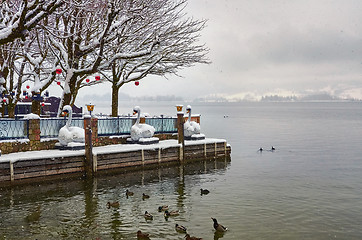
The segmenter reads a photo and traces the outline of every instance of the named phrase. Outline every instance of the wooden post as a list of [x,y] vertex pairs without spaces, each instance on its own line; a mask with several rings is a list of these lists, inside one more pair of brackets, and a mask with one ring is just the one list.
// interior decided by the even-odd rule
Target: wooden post
[[10,161],[9,164],[10,162],[10,179],[12,183],[14,180],[14,171],[13,162]]
[[91,123],[92,139],[92,146],[97,146],[98,144],[98,118],[92,117],[91,118]]
[[182,145],[182,149],[179,149],[182,151],[182,155],[180,152],[180,161],[182,161],[184,160],[185,152],[184,132],[184,114],[182,111],[182,105],[177,105],[177,120],[178,138],[178,143],[181,143]]
[[94,174],[93,167],[93,162],[92,143],[92,135],[91,120],[91,116],[89,115],[85,115],[84,118],[85,141],[85,160],[84,164],[85,174],[87,178],[93,177],[93,172]]

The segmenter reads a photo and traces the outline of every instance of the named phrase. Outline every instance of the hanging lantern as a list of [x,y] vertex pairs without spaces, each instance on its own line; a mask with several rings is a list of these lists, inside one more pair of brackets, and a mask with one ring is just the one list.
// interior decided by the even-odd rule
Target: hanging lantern
[[56,69],[56,74],[61,74],[62,73],[62,69]]
[[95,76],[95,80],[98,81],[100,80],[100,76]]
[[3,102],[6,103],[7,101],[6,97],[5,99],[4,97]]
[[45,103],[43,102],[42,101],[41,106],[44,107]]
[[25,99],[28,99],[28,96],[26,94]]
[[90,79],[86,79],[86,82],[89,83],[90,81]]
[[135,85],[138,86],[139,86],[139,81],[135,81]]
[[25,87],[28,89],[31,87],[28,85]]
[[62,83],[58,81],[57,84],[58,85],[60,85]]

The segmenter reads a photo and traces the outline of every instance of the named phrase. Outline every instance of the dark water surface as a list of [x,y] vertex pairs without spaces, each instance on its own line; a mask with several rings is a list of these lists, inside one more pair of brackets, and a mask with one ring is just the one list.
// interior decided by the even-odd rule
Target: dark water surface
[[[184,239],[184,234],[177,233],[174,228],[176,223],[186,226],[190,235],[212,239],[362,239],[362,103],[236,103],[192,104],[194,113],[200,113],[202,131],[207,137],[224,138],[232,145],[231,162],[226,159],[215,160],[125,174],[99,177],[93,181],[73,180],[64,182],[54,181],[50,183],[1,189],[0,194],[0,239],[136,239],[136,233],[139,229],[150,234],[152,239]],[[174,114],[174,105],[144,103],[141,107],[151,114]],[[180,215],[167,220],[157,210],[158,205],[169,205],[171,209],[180,209]],[[230,230],[223,235],[214,234],[211,217],[216,218]],[[146,210],[154,215],[154,221],[146,221],[142,216]],[[107,208],[107,201],[119,201],[119,208]],[[200,188],[210,189],[210,194],[200,196]],[[135,195],[126,199],[125,189],[133,191]],[[142,200],[142,193],[150,194],[150,199]],[[268,151],[272,146],[276,147],[275,151]],[[259,147],[265,148],[263,152],[258,151]]]

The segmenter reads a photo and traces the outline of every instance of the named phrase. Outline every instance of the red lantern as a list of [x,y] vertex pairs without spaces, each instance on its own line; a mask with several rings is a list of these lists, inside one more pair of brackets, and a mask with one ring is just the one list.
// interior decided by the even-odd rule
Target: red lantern
[[86,82],[89,83],[90,79],[86,79]]
[[25,96],[25,99],[28,99],[28,96]]
[[5,104],[7,100],[4,98],[3,101]]
[[28,89],[31,87],[28,85],[25,87]]
[[139,81],[135,81],[135,85],[138,86],[139,85]]
[[56,69],[56,74],[61,74],[62,73],[62,69]]
[[41,103],[41,107],[42,105],[44,108],[45,103]]
[[60,85],[62,83],[58,81],[57,84],[58,85]]
[[98,81],[100,80],[100,76],[95,76],[95,80]]

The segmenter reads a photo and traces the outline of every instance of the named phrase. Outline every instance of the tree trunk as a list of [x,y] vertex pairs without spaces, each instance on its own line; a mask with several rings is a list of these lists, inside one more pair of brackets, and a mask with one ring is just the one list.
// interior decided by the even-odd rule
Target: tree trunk
[[41,111],[40,102],[41,101],[34,100],[32,101],[31,112],[34,114],[36,114],[40,116]]
[[16,104],[8,104],[7,108],[8,106],[8,117],[11,118],[15,118],[15,108]]
[[115,84],[113,84],[112,87],[112,117],[117,117],[118,115],[118,95],[119,87]]
[[66,105],[70,105],[71,104],[72,94],[70,93],[64,93],[63,100],[64,101],[60,102],[60,104],[59,108],[62,109],[64,109],[62,108]]

